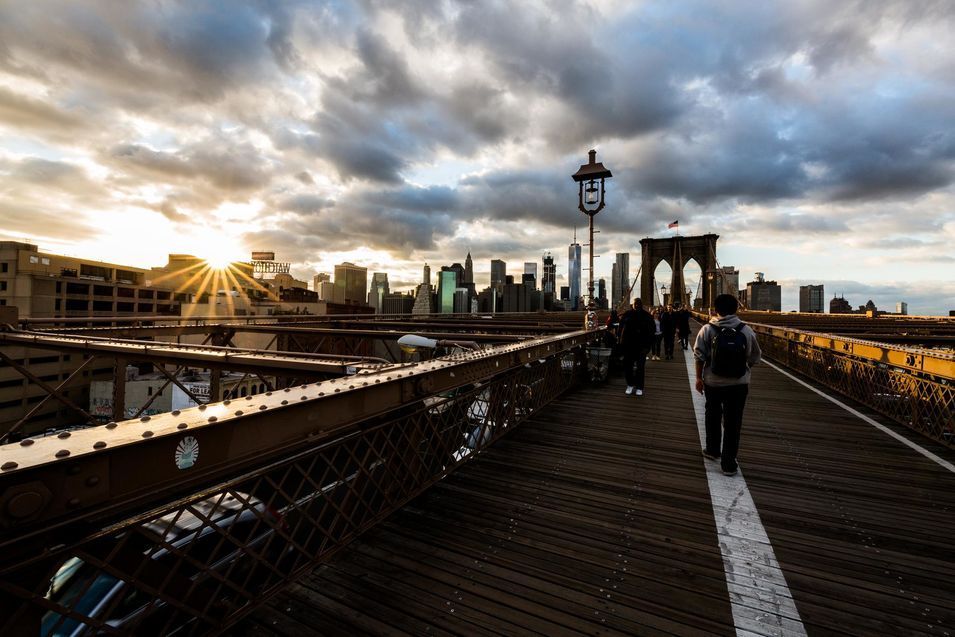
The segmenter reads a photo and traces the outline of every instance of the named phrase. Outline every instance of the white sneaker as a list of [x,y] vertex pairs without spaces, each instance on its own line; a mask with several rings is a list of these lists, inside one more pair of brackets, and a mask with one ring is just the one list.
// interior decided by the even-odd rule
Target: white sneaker
[[642,391],[644,390],[637,389],[635,393],[636,393],[637,396],[642,396],[644,392]]
[[634,387],[632,386],[628,386],[626,390],[626,394],[629,395],[633,394],[634,390]]

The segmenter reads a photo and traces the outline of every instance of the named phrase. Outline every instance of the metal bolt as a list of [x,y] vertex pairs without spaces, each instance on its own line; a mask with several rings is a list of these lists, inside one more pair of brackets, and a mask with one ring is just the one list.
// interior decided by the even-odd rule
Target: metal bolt
[[173,410],[171,413],[171,415],[176,416],[180,415],[181,411],[177,409],[178,410]]
[[64,458],[69,456],[70,455],[70,451],[65,449],[58,451],[54,454],[56,458]]
[[18,463],[11,461],[9,461],[0,466],[0,471],[6,471],[15,469],[18,467]]
[[114,422],[110,422],[105,425],[106,429],[111,430],[116,428],[118,423]]
[[147,430],[142,433],[142,437],[145,438],[147,438],[152,437],[153,433],[152,431]]
[[148,416],[144,416],[139,420],[142,422],[147,422],[151,419],[150,416],[146,415]]
[[34,444],[35,440],[28,438],[21,441],[20,440],[20,445],[24,447],[30,446]]
[[259,410],[266,410],[267,408],[267,406],[265,405],[260,405],[259,408]]
[[62,432],[56,436],[60,439],[66,439],[70,437],[71,436],[70,432]]
[[208,418],[208,422],[215,422],[217,421],[217,417],[215,416],[211,416]]
[[103,441],[97,441],[93,446],[94,449],[101,449],[106,447],[107,443]]
[[86,481],[86,485],[89,487],[93,487],[100,483],[100,478],[97,476],[90,476]]
[[238,410],[235,412],[235,416],[239,416],[243,415],[244,412],[240,410]]
[[182,430],[187,428],[188,427],[187,423],[183,422],[184,423],[180,423],[177,425],[177,429]]

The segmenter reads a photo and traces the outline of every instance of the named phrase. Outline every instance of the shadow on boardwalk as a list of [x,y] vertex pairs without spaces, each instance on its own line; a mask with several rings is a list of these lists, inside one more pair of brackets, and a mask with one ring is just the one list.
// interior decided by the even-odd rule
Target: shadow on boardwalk
[[[733,619],[684,361],[678,349],[675,361],[648,362],[646,396],[625,396],[621,379],[568,394],[334,558],[253,613],[235,632],[250,635],[454,634],[458,635],[585,634],[734,634]],[[950,536],[955,515],[955,475],[765,365],[756,369],[744,426],[740,457],[742,471],[808,634],[955,634],[955,554]]]

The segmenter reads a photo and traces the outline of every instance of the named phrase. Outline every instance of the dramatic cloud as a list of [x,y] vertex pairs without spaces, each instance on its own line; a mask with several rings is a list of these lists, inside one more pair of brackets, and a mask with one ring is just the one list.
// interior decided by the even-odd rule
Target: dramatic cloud
[[[474,255],[480,285],[491,257],[517,264],[552,250],[562,276],[575,227],[586,229],[570,176],[593,147],[615,176],[607,185],[608,206],[597,217],[597,276],[608,276],[614,252],[638,253],[641,237],[662,235],[674,219],[684,234],[718,233],[720,262],[789,282],[827,280],[832,273],[872,288],[847,286],[847,293],[889,299],[875,292],[879,285],[927,310],[948,311],[951,297],[924,292],[952,278],[955,240],[955,50],[948,43],[955,28],[955,4],[928,0],[757,2],[716,3],[698,0],[617,3],[609,0],[457,2],[336,2],[237,0],[226,7],[211,0],[77,3],[60,0],[0,4],[0,233],[60,244],[73,239],[75,253],[131,255],[140,266],[164,262],[165,254],[213,240],[277,252],[301,279],[346,258],[392,272],[394,281],[416,281],[424,260],[436,267]],[[194,243],[130,246],[141,233]]]

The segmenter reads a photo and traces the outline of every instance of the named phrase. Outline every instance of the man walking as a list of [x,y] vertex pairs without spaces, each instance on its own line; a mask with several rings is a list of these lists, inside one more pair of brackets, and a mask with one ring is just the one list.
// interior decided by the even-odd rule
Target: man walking
[[736,314],[738,303],[733,295],[721,294],[714,301],[717,316],[712,318],[698,333],[694,345],[694,353],[696,361],[696,389],[705,395],[705,434],[706,444],[701,453],[710,460],[720,460],[722,471],[725,475],[732,476],[738,472],[737,454],[739,446],[742,417],[750,381],[750,368],[761,360],[761,353],[754,331],[743,323]]
[[689,319],[690,315],[689,311],[685,306],[681,306],[675,313],[676,326],[682,349],[687,350],[688,348],[689,326]]
[[644,386],[646,358],[654,339],[656,328],[655,321],[644,308],[641,298],[634,298],[632,309],[624,313],[620,320],[620,330],[618,341],[621,345],[624,353],[624,366],[627,385],[626,395],[635,394],[642,397]]
[[661,325],[663,333],[664,353],[667,360],[673,359],[674,345],[674,340],[676,328],[675,316],[672,308],[668,304],[661,315]]

